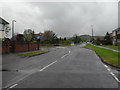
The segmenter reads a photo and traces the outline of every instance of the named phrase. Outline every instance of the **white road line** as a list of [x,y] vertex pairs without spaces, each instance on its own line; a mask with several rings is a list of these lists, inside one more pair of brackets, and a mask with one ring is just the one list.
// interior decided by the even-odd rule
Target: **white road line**
[[62,58],[63,58],[71,53],[71,51],[68,51],[70,52],[66,54],[61,57]]
[[114,76],[113,72],[110,72],[112,76]]
[[66,48],[64,47],[55,47],[58,48]]
[[115,76],[114,75],[115,80],[120,83],[119,79]]
[[71,51],[68,52],[71,53]]
[[110,73],[111,70],[108,68],[107,69]]
[[19,84],[15,84],[11,86],[8,88],[13,88]]
[[62,58],[63,58],[69,54],[66,54],[61,57]]
[[41,69],[40,71],[42,71],[52,65],[57,62],[57,60],[55,61]]
[[119,79],[117,78],[113,72],[110,72],[110,74],[114,77],[116,81],[120,83]]
[[107,68],[109,67],[107,65],[103,65]]
[[113,77],[119,84],[120,82],[120,81],[116,76],[110,69],[107,65],[104,65]]

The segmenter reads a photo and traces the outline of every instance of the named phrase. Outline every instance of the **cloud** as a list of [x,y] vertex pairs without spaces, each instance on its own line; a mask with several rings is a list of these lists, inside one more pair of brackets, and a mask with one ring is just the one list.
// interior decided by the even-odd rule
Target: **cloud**
[[52,30],[60,36],[64,36],[69,37],[75,34],[81,35],[82,34],[90,34],[91,36],[91,23],[94,27],[94,35],[105,35],[106,32],[110,32],[114,29],[117,28],[118,14],[118,9],[117,2],[76,2],[78,3],[72,2],[32,2],[30,3],[26,2],[20,3],[4,3],[4,7],[2,7],[2,17],[3,17],[10,22],[14,19],[18,22],[15,23],[15,31],[19,33],[23,33],[24,29],[30,28],[35,30],[33,31],[37,32],[35,33],[42,32],[45,30]]

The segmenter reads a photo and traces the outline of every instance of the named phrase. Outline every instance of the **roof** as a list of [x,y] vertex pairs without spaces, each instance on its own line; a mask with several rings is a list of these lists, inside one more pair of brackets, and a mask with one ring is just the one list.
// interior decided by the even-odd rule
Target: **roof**
[[0,23],[5,24],[3,25],[9,24],[7,21],[0,17]]
[[112,31],[112,32],[116,31],[120,31],[120,27],[118,27],[118,28]]

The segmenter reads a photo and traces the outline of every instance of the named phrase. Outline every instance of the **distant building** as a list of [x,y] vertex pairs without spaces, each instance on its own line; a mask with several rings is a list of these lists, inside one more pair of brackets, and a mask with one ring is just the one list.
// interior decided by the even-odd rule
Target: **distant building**
[[112,44],[115,45],[120,45],[120,27],[112,31],[111,37],[112,39]]
[[10,24],[2,18],[0,16],[0,39],[2,39],[6,37],[8,35],[6,33],[10,31],[8,30],[10,30],[8,26]]

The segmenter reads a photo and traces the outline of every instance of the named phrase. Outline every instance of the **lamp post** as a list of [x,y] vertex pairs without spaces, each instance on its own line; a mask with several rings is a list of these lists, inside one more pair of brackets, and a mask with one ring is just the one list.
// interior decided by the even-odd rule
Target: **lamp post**
[[92,29],[92,41],[94,39],[93,34],[93,25],[91,25]]
[[16,20],[12,20],[12,38],[14,35],[14,22],[16,22]]

